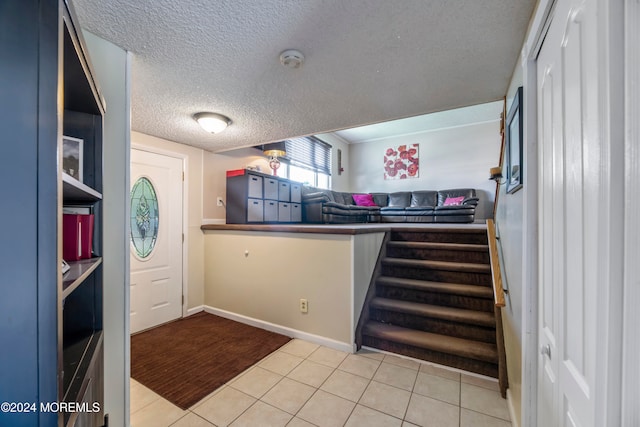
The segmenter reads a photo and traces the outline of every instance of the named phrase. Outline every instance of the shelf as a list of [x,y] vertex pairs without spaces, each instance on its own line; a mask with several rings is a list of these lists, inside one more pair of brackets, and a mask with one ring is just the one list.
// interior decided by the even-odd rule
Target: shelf
[[63,197],[64,203],[85,202],[94,202],[102,199],[102,194],[67,174],[63,172],[62,174],[63,182]]
[[75,402],[80,392],[85,378],[92,364],[97,349],[102,342],[103,335],[103,331],[95,331],[94,333],[77,338],[70,343],[65,342],[65,346],[63,350],[63,371],[64,375],[63,382],[64,389],[63,400],[66,402]]
[[85,259],[77,261],[69,261],[70,270],[63,275],[62,294],[63,299],[73,292],[102,262],[102,257],[97,257],[95,258]]

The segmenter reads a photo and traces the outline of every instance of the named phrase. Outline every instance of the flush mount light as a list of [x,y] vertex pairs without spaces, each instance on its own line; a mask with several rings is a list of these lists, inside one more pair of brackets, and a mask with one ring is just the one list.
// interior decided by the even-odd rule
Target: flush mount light
[[193,117],[200,125],[205,131],[216,134],[223,131],[231,123],[230,119],[222,115],[216,113],[202,112],[194,115]]

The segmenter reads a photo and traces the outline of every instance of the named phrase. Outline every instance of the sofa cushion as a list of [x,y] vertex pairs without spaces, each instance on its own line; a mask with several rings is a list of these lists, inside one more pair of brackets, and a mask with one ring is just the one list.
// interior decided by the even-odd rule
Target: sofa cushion
[[438,191],[438,206],[443,206],[447,198],[453,198],[457,197],[464,196],[464,198],[476,198],[476,193],[474,189],[451,189],[449,190],[444,190]]
[[432,207],[437,205],[438,193],[437,191],[413,191],[411,197],[411,201],[410,206],[415,207],[428,206]]
[[377,206],[384,207],[388,205],[388,194],[386,193],[370,193],[372,196],[374,201]]
[[432,214],[433,214],[434,210],[434,207],[430,206],[414,206],[412,207],[408,207],[404,209],[407,215]]
[[377,206],[373,199],[372,195],[370,194],[353,194],[353,199],[358,206]]
[[462,204],[464,199],[465,199],[465,196],[461,196],[457,197],[447,197],[444,202],[442,206],[455,206],[460,205]]
[[411,192],[397,192],[393,193],[390,193],[388,199],[388,206],[391,207],[402,207],[402,208],[410,206],[411,200]]
[[435,215],[456,215],[460,214],[473,213],[475,212],[475,206],[459,205],[451,205],[447,206],[439,206],[435,208]]

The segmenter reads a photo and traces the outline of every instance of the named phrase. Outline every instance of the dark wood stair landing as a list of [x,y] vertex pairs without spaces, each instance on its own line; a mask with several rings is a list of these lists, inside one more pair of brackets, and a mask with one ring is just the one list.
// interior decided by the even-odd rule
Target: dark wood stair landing
[[496,320],[486,228],[471,227],[467,228],[402,229],[392,230],[385,240],[356,333],[358,344],[498,378],[498,354],[496,342]]

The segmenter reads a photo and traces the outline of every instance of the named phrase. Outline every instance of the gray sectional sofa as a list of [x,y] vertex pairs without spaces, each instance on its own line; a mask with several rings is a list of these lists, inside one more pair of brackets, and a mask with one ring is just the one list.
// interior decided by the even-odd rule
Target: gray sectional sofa
[[[405,222],[430,223],[470,223],[474,221],[475,215],[475,210],[479,200],[474,189],[454,189],[435,191],[428,190],[396,192],[392,193],[370,193],[366,194],[358,193],[340,192],[304,186],[302,193],[303,222],[337,224],[348,223]],[[374,206],[359,206],[354,199],[354,194],[358,198],[368,198]]]

